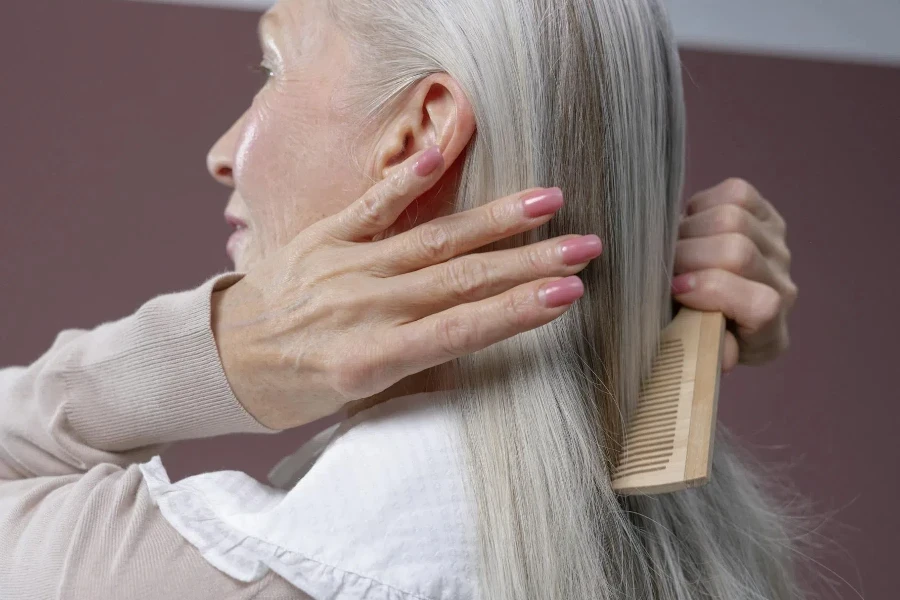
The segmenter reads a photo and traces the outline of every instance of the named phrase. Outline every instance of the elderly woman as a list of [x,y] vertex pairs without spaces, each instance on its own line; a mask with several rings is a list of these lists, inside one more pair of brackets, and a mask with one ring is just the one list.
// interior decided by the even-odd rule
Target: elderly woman
[[[619,499],[610,489],[607,452],[617,439],[612,416],[631,402],[674,298],[687,306],[725,312],[734,325],[726,340],[724,366],[767,361],[787,347],[786,315],[795,298],[782,218],[750,185],[734,179],[691,198],[681,218],[683,126],[679,64],[659,0],[383,0],[283,0],[259,22],[266,80],[252,104],[209,153],[211,176],[234,190],[225,215],[236,229],[227,246],[236,271],[215,276],[194,290],[155,297],[130,316],[89,331],[63,331],[45,355],[28,367],[0,370],[0,596],[3,600],[383,598],[409,599],[516,598],[789,598],[794,590],[784,524],[755,475],[717,442],[714,482],[704,488],[647,499]],[[294,461],[276,489],[235,473],[204,474],[172,485],[157,455],[172,441],[234,433],[266,433],[295,427],[347,408],[351,416]]]

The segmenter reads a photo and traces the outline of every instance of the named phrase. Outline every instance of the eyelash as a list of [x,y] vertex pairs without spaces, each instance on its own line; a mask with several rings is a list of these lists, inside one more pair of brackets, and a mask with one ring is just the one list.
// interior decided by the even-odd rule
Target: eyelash
[[248,67],[252,71],[263,75],[264,82],[273,77],[273,71],[267,67],[263,64],[255,64]]

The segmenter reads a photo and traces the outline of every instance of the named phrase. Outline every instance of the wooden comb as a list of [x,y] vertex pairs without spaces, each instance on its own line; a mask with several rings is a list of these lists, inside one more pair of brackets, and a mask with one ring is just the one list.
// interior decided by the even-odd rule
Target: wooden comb
[[703,312],[682,308],[661,334],[658,354],[655,358],[649,378],[642,384],[637,404],[626,425],[623,445],[612,475],[612,488],[621,495],[642,495],[668,493],[702,485],[709,480],[711,470],[725,322],[724,316],[717,312]]

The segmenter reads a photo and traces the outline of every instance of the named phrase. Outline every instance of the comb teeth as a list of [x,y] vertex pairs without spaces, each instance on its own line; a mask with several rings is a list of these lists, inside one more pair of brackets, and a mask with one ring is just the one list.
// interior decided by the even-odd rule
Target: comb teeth
[[653,363],[650,376],[641,386],[637,403],[628,421],[619,455],[614,466],[611,483],[614,491],[624,495],[641,495],[673,492],[704,484],[710,478],[718,392],[721,352],[725,323],[722,313],[698,312],[683,307],[661,334],[659,348]]
[[642,385],[636,409],[629,420],[625,440],[624,449],[613,472],[613,479],[664,470],[673,456],[685,359],[684,345],[680,339],[662,341],[652,367],[650,378]]

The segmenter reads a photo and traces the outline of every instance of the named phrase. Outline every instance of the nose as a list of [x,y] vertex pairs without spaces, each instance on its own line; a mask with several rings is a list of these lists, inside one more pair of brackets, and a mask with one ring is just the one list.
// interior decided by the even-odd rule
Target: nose
[[235,122],[232,126],[212,147],[207,156],[207,169],[211,176],[217,181],[228,187],[234,188],[234,177],[233,172],[235,156],[242,118]]

